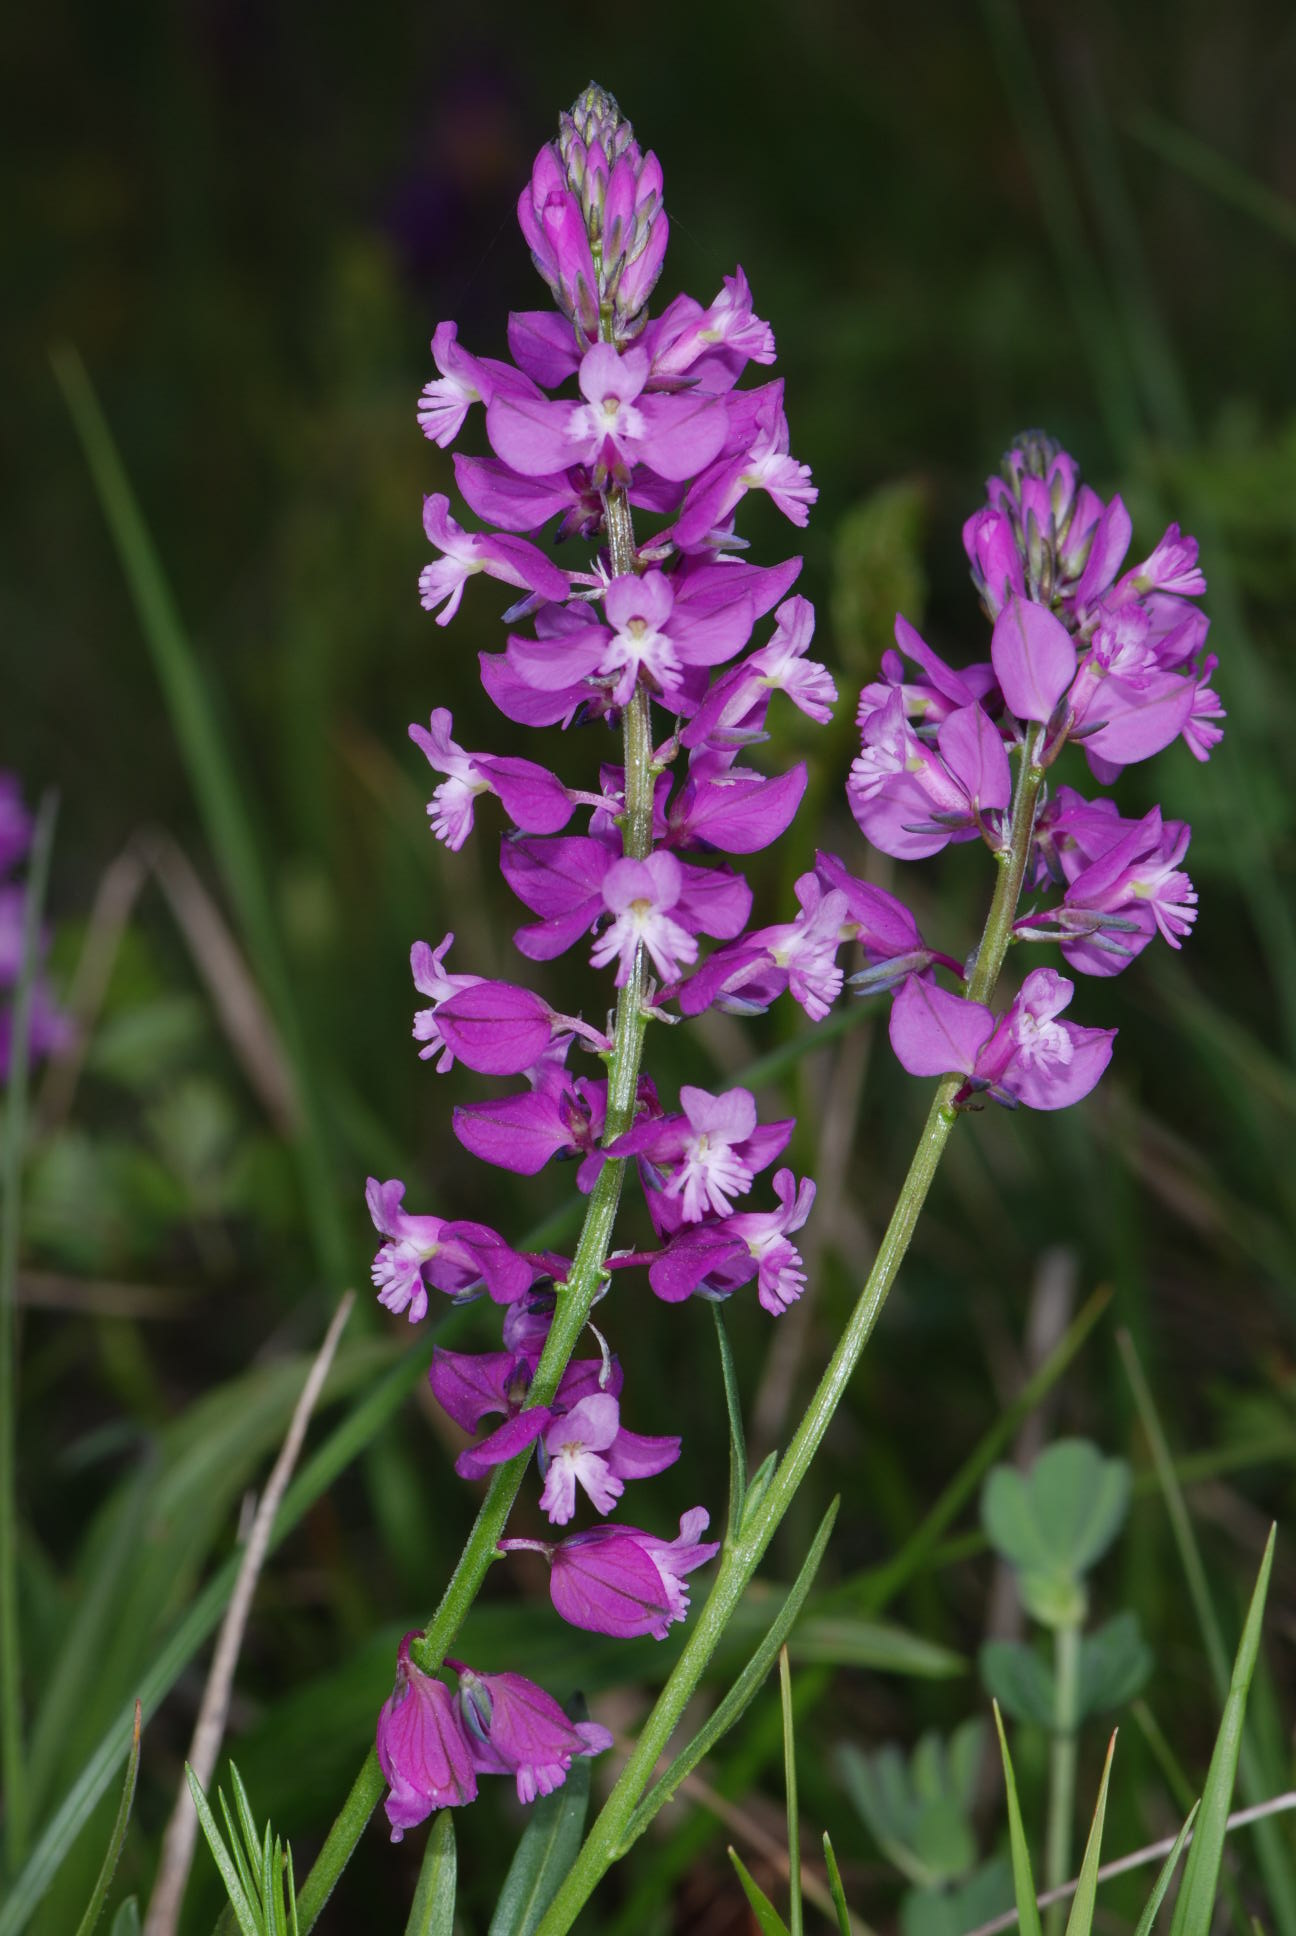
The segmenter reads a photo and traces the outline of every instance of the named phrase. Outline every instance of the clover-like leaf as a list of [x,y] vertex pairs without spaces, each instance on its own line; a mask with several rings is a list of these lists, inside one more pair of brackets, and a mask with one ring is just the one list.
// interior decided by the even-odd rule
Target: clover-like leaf
[[1033,1723],[1047,1728],[1053,1725],[1055,1706],[1054,1680],[1051,1668],[1036,1650],[1021,1642],[991,1641],[984,1644],[979,1655],[980,1672],[987,1691],[1013,1719]]
[[1130,1474],[1126,1461],[1106,1458],[1089,1440],[1060,1440],[1040,1455],[1027,1475],[1008,1465],[993,1469],[982,1491],[981,1510],[984,1531],[997,1552],[1020,1571],[1046,1577],[1084,1574],[1108,1547],[1124,1520],[1129,1498]]
[[1129,1610],[1114,1618],[1082,1640],[1079,1671],[1078,1712],[1080,1718],[1096,1712],[1121,1706],[1140,1691],[1152,1670],[1153,1656],[1142,1634],[1137,1614]]

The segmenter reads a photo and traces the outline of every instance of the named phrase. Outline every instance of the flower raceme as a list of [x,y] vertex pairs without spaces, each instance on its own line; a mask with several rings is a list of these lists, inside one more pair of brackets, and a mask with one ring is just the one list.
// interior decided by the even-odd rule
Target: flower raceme
[[[431,833],[456,853],[497,810],[503,817],[500,870],[527,914],[513,938],[523,959],[542,965],[580,944],[615,996],[615,1020],[559,1011],[537,989],[447,965],[453,934],[412,948],[417,1052],[443,1074],[456,1064],[515,1086],[454,1110],[455,1136],[476,1157],[518,1175],[575,1157],[577,1188],[592,1200],[626,1168],[640,1183],[658,1249],[612,1252],[589,1264],[519,1248],[483,1224],[405,1211],[403,1181],[370,1179],[366,1200],[381,1241],[372,1270],[381,1303],[419,1323],[435,1299],[489,1299],[502,1313],[501,1349],[434,1352],[430,1390],[467,1440],[455,1463],[462,1478],[481,1479],[533,1451],[542,1513],[559,1529],[587,1510],[603,1521],[547,1546],[553,1606],[568,1621],[597,1632],[660,1636],[687,1612],[686,1576],[714,1555],[703,1507],[686,1514],[675,1541],[611,1522],[626,1493],[681,1458],[681,1439],[629,1430],[621,1365],[597,1332],[598,1356],[574,1357],[534,1390],[557,1313],[641,1268],[661,1298],[728,1297],[755,1279],[757,1299],[775,1314],[798,1296],[805,1277],[792,1237],[809,1215],[815,1185],[779,1169],[767,1209],[760,1179],[787,1147],[792,1122],[761,1124],[752,1094],[686,1085],[670,1110],[637,1064],[646,1021],[717,1005],[753,1013],[786,991],[818,1018],[843,985],[838,953],[859,941],[869,962],[902,975],[933,960],[907,913],[828,856],[797,884],[798,913],[778,926],[751,927],[753,897],[739,863],[786,834],[807,787],[804,763],[780,772],[762,752],[770,706],[786,702],[823,725],[838,698],[830,673],[812,657],[814,609],[793,590],[801,560],[753,564],[735,527],[748,494],[760,490],[799,528],[817,497],[809,469],[792,454],[781,381],[765,377],[776,343],[739,268],[708,303],[683,294],[649,315],[668,235],[660,166],[602,90],[589,89],[539,155],[518,204],[519,226],[555,306],[510,317],[507,359],[475,355],[450,321],[438,325],[417,421],[439,450],[480,434],[487,448],[453,453],[455,484],[480,530],[440,491],[425,498],[423,527],[435,554],[420,576],[420,599],[442,627],[455,620],[470,579],[494,580],[514,594],[501,650],[480,655],[483,689],[505,719],[531,734],[596,718],[623,728],[623,759],[571,780],[537,747],[526,756],[465,749],[445,707],[409,731],[433,774]],[[550,1791],[577,1754],[607,1745],[518,1676],[461,1674],[459,1695],[419,1668],[406,1642],[378,1734],[394,1830],[473,1797],[477,1773],[515,1771],[521,1799]]]

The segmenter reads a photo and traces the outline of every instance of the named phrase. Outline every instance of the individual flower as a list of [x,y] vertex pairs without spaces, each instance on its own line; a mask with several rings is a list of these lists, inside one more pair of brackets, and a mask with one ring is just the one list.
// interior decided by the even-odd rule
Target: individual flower
[[445,1683],[422,1672],[410,1657],[410,1643],[421,1636],[411,1631],[400,1642],[394,1690],[379,1712],[376,1736],[377,1757],[389,1790],[385,1805],[394,1843],[402,1840],[406,1830],[419,1824],[436,1809],[461,1805],[475,1800],[477,1789],[473,1758],[458,1702]]
[[481,1224],[407,1213],[403,1208],[405,1184],[396,1178],[383,1183],[371,1177],[366,1184],[366,1200],[375,1229],[386,1239],[373,1259],[372,1276],[381,1303],[397,1314],[407,1311],[410,1323],[420,1322],[427,1312],[429,1287],[456,1297],[484,1285],[495,1302],[506,1303],[524,1294],[541,1272],[535,1262],[511,1249],[496,1232]]
[[552,1524],[565,1525],[573,1518],[578,1485],[601,1514],[609,1513],[623,1492],[625,1479],[653,1476],[678,1460],[681,1442],[678,1437],[651,1438],[629,1432],[621,1426],[618,1399],[608,1390],[585,1397],[548,1425],[541,1438],[546,1475],[540,1503]]
[[551,1695],[517,1672],[481,1673],[454,1659],[445,1664],[458,1674],[460,1710],[475,1772],[514,1776],[518,1800],[525,1805],[563,1785],[574,1759],[603,1753],[613,1745],[610,1732],[595,1722],[572,1722]]
[[968,1080],[956,1101],[983,1090],[1010,1107],[1019,1102],[1036,1109],[1053,1110],[1078,1102],[1094,1088],[1108,1064],[1116,1031],[1090,1028],[1056,1019],[1071,1001],[1075,985],[1049,968],[1031,971],[1007,1012],[997,1020],[986,1005],[954,995],[935,984],[911,976],[895,999],[890,1020],[890,1040],[898,1059],[910,1074],[927,1076],[961,1074]]
[[659,851],[642,860],[624,858],[610,866],[602,882],[603,903],[613,918],[591,951],[592,966],[603,966],[616,959],[618,963],[615,985],[621,988],[629,978],[641,943],[664,981],[679,977],[682,966],[697,959],[697,939],[672,916],[684,891],[684,874],[679,862],[669,852]]
[[638,1528],[604,1525],[570,1536],[552,1547],[521,1539],[502,1539],[498,1545],[503,1552],[528,1548],[541,1551],[550,1562],[550,1592],[554,1607],[568,1623],[588,1631],[623,1637],[646,1635],[663,1640],[671,1625],[686,1618],[689,1601],[685,1578],[719,1552],[719,1543],[700,1540],[710,1521],[705,1508],[697,1507],[682,1515],[678,1538],[667,1542]]
[[435,771],[446,776],[427,806],[434,836],[454,852],[462,847],[473,826],[475,800],[483,794],[496,794],[517,828],[532,834],[558,833],[570,820],[575,803],[568,789],[544,767],[527,759],[466,753],[451,739],[452,716],[442,707],[432,712],[428,730],[412,723],[408,731]]
[[756,1174],[782,1153],[796,1124],[790,1120],[759,1126],[755,1100],[749,1091],[738,1087],[717,1096],[690,1084],[680,1087],[681,1115],[652,1118],[636,1124],[610,1147],[610,1156],[636,1155],[649,1174],[661,1173],[658,1186],[650,1191],[651,1199],[666,1200],[653,1210],[657,1220],[673,1206],[684,1222],[697,1223],[710,1214],[721,1218],[731,1214],[734,1197],[748,1193]]
[[532,545],[517,536],[466,532],[449,514],[449,499],[439,492],[424,499],[424,527],[427,537],[443,556],[424,567],[419,580],[421,602],[426,609],[436,612],[438,625],[447,625],[457,612],[467,579],[480,573],[548,599],[561,600],[569,594],[571,580]]

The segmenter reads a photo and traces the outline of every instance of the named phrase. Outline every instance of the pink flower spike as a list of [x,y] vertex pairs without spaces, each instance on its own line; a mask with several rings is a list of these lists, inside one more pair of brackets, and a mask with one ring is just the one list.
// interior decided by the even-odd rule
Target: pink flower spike
[[995,622],[991,646],[992,664],[1009,711],[1020,719],[1041,723],[1050,719],[1060,699],[1075,677],[1077,659],[1075,643],[1059,620],[1043,606],[1012,595]]
[[697,960],[698,946],[696,940],[669,913],[680,900],[684,879],[680,864],[669,852],[659,851],[642,861],[628,858],[613,863],[602,880],[603,903],[614,919],[592,949],[591,964],[599,968],[618,958],[615,986],[622,987],[630,977],[639,944],[644,946],[663,981],[677,980],[684,965]]
[[420,1823],[436,1809],[468,1803],[476,1798],[476,1777],[458,1706],[446,1684],[423,1673],[410,1658],[410,1642],[422,1636],[415,1631],[405,1636],[399,1647],[395,1689],[379,1713],[376,1737],[377,1758],[390,1790],[385,1805],[394,1843],[402,1840],[406,1830]]

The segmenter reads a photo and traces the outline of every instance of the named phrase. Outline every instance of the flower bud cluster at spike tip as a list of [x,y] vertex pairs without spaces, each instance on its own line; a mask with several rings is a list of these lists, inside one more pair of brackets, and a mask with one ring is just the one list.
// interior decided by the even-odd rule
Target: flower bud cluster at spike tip
[[[15,775],[0,769],[0,1086],[7,1080],[12,1052],[14,995],[23,970],[28,900],[27,886],[16,876],[30,849],[35,824],[24,804],[19,783]],[[43,931],[38,937],[39,957],[31,987],[28,1020],[28,1057],[31,1064],[62,1052],[72,1041],[73,1029],[69,1017],[58,1008],[40,965],[48,949],[49,935]]]
[[[1181,739],[1203,761],[1221,737],[1223,709],[1210,683],[1217,661],[1205,648],[1210,623],[1198,602],[1206,589],[1195,542],[1173,523],[1143,562],[1123,569],[1133,526],[1119,495],[1105,503],[1082,479],[1075,460],[1040,431],[1016,439],[962,534],[972,576],[992,630],[988,658],[955,669],[899,614],[895,647],[859,701],[860,748],[846,786],[854,818],[870,843],[895,859],[924,859],[952,843],[982,840],[1004,861],[1011,838],[1014,758],[1029,760],[1041,784],[1023,879],[1030,904],[1014,919],[1013,941],[1057,943],[1069,968],[1104,977],[1119,973],[1158,934],[1178,949],[1197,918],[1197,894],[1183,866],[1191,829],[1154,809],[1127,820],[1110,797],[1089,798],[1064,781],[1050,797],[1042,779],[1072,745],[1101,785]],[[1112,1032],[1056,1019],[1072,998],[1073,984],[1049,968],[1030,972],[1002,1017],[938,986],[930,957],[899,983],[891,1024],[892,1047],[911,1074],[963,1076],[956,1103],[987,1095],[1003,1104],[1053,1109],[1078,1100],[1092,1089],[1110,1060]],[[879,986],[868,969],[856,985]]]
[[[452,455],[459,503],[439,491],[424,500],[424,530],[434,552],[418,587],[438,627],[453,622],[474,578],[508,587],[501,649],[480,655],[483,689],[505,719],[533,734],[595,720],[623,728],[623,764],[599,759],[589,736],[498,753],[461,744],[440,697],[409,735],[430,769],[429,829],[453,854],[502,823],[499,868],[526,913],[513,938],[524,962],[543,965],[578,947],[606,979],[587,1008],[464,962],[448,932],[413,941],[413,1043],[437,1073],[462,1067],[502,1081],[502,1092],[455,1107],[452,1128],[464,1150],[501,1170],[530,1177],[563,1160],[597,1217],[609,1161],[638,1183],[652,1248],[567,1257],[515,1247],[507,1234],[426,1204],[398,1178],[368,1180],[367,1203],[379,1239],[372,1279],[384,1308],[417,1324],[440,1299],[486,1301],[499,1327],[478,1351],[434,1350],[429,1388],[464,1439],[454,1466],[471,1483],[533,1452],[532,1503],[563,1536],[547,1552],[555,1611],[591,1631],[660,1637],[688,1611],[685,1577],[714,1557],[703,1506],[686,1514],[675,1540],[614,1521],[647,1481],[686,1455],[678,1435],[633,1427],[671,1424],[661,1393],[626,1391],[621,1362],[603,1336],[537,1381],[561,1294],[583,1311],[636,1271],[664,1303],[739,1293],[777,1316],[799,1295],[806,1277],[795,1239],[814,1203],[815,1184],[778,1165],[795,1125],[762,1121],[749,1091],[684,1085],[676,1103],[636,1069],[647,1021],[695,1016],[711,1006],[757,1014],[786,992],[817,1020],[843,987],[845,952],[884,988],[937,962],[905,908],[824,853],[799,876],[791,918],[756,921],[742,860],[786,836],[807,787],[806,765],[759,756],[772,705],[826,725],[838,697],[830,672],[813,656],[815,611],[794,589],[802,561],[752,562],[738,528],[750,493],[763,491],[794,528],[804,527],[817,495],[809,468],[793,454],[772,332],[737,266],[707,303],[682,293],[649,315],[669,236],[660,168],[607,93],[591,85],[539,155],[518,203],[519,226],[555,306],[508,317],[508,358],[476,355],[441,321],[417,415],[424,436]],[[480,1772],[515,1772],[521,1799],[548,1792],[602,1731],[567,1719],[520,1676],[462,1673],[459,1697],[421,1671],[406,1644],[378,1738],[394,1829],[471,1797]],[[551,745],[568,753],[560,778]]]

